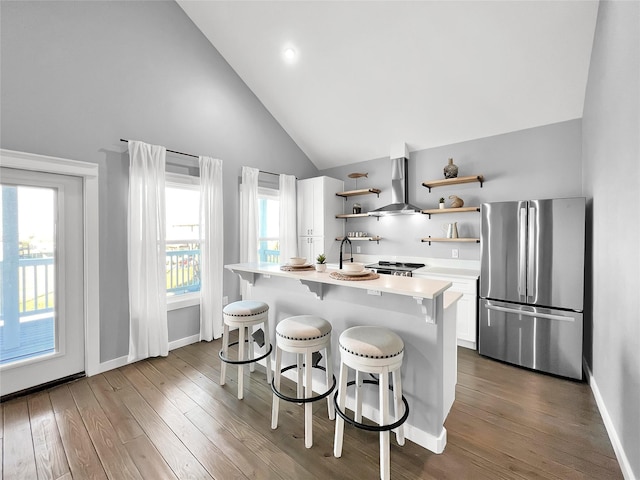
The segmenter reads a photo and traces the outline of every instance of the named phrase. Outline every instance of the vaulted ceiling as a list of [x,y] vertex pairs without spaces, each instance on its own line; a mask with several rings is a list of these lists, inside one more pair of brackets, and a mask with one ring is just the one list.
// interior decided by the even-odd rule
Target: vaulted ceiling
[[[388,156],[391,146],[405,141],[411,151],[509,132],[581,117],[598,6],[597,1],[512,1],[391,1],[207,1],[177,0],[181,7],[310,159],[320,169]],[[295,51],[295,59],[287,60],[283,54],[288,47]]]

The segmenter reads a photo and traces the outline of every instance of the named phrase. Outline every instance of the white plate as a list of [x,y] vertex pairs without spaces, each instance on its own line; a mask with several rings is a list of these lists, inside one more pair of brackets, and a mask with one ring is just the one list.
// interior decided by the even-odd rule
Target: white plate
[[339,273],[346,276],[362,276],[370,274],[372,272],[369,270],[365,269],[365,270],[358,272],[350,272],[342,270],[339,270]]
[[289,263],[286,264],[287,267],[296,268],[307,268],[313,265],[314,264],[308,263],[307,263],[300,265],[293,265]]

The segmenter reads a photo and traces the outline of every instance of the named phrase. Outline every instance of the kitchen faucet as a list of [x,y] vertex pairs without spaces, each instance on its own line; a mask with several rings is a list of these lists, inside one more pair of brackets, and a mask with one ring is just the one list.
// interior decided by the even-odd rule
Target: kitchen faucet
[[348,236],[345,236],[341,242],[340,246],[339,261],[339,269],[342,270],[343,264],[343,246],[345,242],[348,242],[350,246],[350,251],[351,257],[350,261],[353,262],[353,252],[352,243]]

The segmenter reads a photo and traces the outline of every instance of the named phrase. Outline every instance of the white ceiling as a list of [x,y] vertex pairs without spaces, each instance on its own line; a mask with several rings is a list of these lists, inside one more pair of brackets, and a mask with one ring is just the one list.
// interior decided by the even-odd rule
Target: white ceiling
[[[598,6],[597,1],[576,0],[562,1],[449,1],[207,1],[177,0],[179,4],[319,170],[387,156],[391,146],[405,141],[411,151],[509,132],[581,117]],[[281,54],[290,45],[298,54],[294,63],[287,63]]]

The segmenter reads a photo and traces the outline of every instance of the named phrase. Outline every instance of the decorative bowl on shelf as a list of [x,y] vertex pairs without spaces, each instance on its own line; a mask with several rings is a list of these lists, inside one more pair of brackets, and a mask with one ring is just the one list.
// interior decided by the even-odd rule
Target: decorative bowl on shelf
[[297,266],[304,265],[306,261],[306,258],[304,257],[290,257],[289,263],[291,264],[289,265]]
[[363,263],[355,262],[345,262],[347,263],[343,263],[343,270],[347,272],[357,273],[358,272],[362,272],[364,269],[364,265]]

